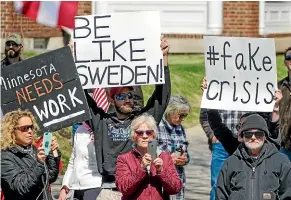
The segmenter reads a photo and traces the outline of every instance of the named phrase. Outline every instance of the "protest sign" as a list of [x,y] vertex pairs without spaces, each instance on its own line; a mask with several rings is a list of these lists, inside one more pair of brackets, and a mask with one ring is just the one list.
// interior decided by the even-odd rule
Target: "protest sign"
[[70,48],[68,47],[63,47],[63,48],[39,55],[31,58],[5,67],[1,69],[1,75],[0,79],[1,87],[1,106],[4,114],[10,111],[17,110],[18,108],[30,110],[34,115],[42,131],[55,131],[65,127],[70,126],[74,123],[81,122],[90,118],[89,110],[85,95],[81,86],[77,71],[73,59]]
[[228,110],[253,111],[272,112],[274,104],[273,96],[277,87],[277,74],[275,48],[274,39],[264,38],[220,37],[208,36],[204,38],[206,77],[208,84],[208,89],[204,91],[201,107],[204,108]]
[[161,34],[159,12],[147,11],[144,12],[113,13],[113,14],[98,16],[94,15],[88,16],[79,16],[75,17],[75,28],[73,34],[74,58],[83,88],[87,89],[92,88],[96,88],[113,87],[131,85],[164,84],[164,76],[162,54],[160,47],[160,38]]

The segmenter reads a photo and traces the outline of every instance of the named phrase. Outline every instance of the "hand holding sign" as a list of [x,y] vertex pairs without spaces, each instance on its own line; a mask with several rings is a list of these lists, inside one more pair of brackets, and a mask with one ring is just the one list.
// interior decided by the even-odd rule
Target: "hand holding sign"
[[81,83],[84,89],[96,88],[113,87],[131,85],[164,84],[163,58],[165,58],[164,65],[168,65],[167,58],[169,48],[165,39],[161,37],[159,12],[149,11],[143,12],[115,13],[104,15],[79,16],[75,17],[75,26],[73,38],[73,49],[76,66],[80,77]]
[[160,45],[163,55],[164,66],[168,66],[168,58],[169,46],[166,39],[165,39],[163,35],[161,37],[161,45]]
[[0,79],[1,83],[1,101],[2,111],[5,113],[20,108],[30,110],[37,118],[38,124],[43,132],[50,131],[55,131],[73,124],[74,123],[83,121],[90,118],[89,110],[85,96],[81,86],[80,82],[70,49],[67,47],[63,47],[63,48],[48,52],[17,63],[13,64],[8,67],[1,69],[1,75]]
[[[201,107],[204,108],[228,110],[253,111],[268,112],[272,112],[274,104],[273,97],[277,83],[276,61],[274,39],[223,37],[217,37],[210,36],[204,37],[205,45],[205,57],[206,75],[208,83],[207,88],[204,92]],[[201,89],[206,88],[204,84],[204,81]]]

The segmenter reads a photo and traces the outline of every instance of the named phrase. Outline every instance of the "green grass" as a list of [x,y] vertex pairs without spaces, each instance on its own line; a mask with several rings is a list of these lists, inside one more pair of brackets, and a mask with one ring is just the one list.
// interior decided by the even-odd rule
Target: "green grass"
[[[198,123],[200,105],[202,92],[200,88],[201,81],[205,73],[204,64],[204,59],[202,55],[169,55],[169,64],[171,76],[171,94],[181,94],[187,98],[191,105],[191,112],[184,122],[185,127],[189,127],[194,125]],[[145,103],[152,93],[154,86],[142,86],[143,91],[145,100]]]

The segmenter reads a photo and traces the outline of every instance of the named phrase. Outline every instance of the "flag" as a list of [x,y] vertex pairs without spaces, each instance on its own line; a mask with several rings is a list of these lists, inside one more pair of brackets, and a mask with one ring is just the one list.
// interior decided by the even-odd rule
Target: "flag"
[[93,98],[96,103],[98,107],[102,108],[106,113],[108,109],[110,104],[109,103],[106,92],[107,91],[103,88],[95,88],[93,92]]
[[70,28],[74,28],[74,18],[77,13],[78,5],[78,1],[14,1],[14,7],[16,12],[20,14],[22,14],[36,21],[40,24],[53,27],[62,26]]

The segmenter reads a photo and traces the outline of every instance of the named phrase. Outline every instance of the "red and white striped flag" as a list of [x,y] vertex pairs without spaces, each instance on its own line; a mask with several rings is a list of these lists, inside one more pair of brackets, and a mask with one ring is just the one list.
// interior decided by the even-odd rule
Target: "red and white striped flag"
[[14,1],[14,5],[16,13],[22,14],[36,21],[40,24],[53,27],[62,26],[70,28],[74,28],[74,18],[77,13],[78,5],[78,1]]
[[93,92],[93,98],[96,103],[98,107],[102,108],[106,113],[108,109],[110,104],[109,104],[106,92],[107,91],[103,88],[95,88]]

